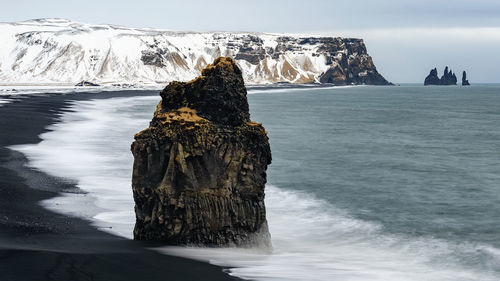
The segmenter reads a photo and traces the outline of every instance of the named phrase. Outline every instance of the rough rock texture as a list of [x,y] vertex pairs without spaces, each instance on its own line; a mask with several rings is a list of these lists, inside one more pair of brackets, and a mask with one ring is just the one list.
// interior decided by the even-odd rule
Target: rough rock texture
[[466,77],[466,71],[463,71],[462,80],[462,86],[470,86],[470,84]]
[[457,83],[457,78],[455,74],[450,70],[448,70],[448,66],[446,66],[443,75],[440,79],[437,74],[437,69],[435,68],[431,70],[429,75],[425,78],[424,83],[424,85],[456,85]]
[[132,184],[135,202],[136,221],[134,239],[163,241],[168,244],[239,245],[268,243],[269,235],[267,228],[264,194],[267,167],[271,162],[271,153],[266,132],[261,124],[250,121],[246,92],[241,72],[232,58],[220,57],[203,70],[201,76],[189,82],[171,82],[161,93],[162,100],[158,105],[149,128],[136,134],[131,149],[135,159]]
[[323,38],[318,39],[322,44],[319,49],[327,58],[327,63],[331,61],[331,66],[325,73],[320,76],[320,83],[333,83],[337,85],[347,85],[354,84],[359,85],[363,84],[372,85],[393,85],[389,82],[377,71],[372,59],[367,53],[366,47],[362,39]]

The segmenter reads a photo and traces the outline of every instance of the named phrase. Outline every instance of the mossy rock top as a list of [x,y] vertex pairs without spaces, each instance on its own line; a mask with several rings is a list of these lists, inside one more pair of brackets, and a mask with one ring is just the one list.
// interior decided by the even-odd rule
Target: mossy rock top
[[219,125],[232,126],[237,126],[250,121],[249,109],[247,99],[247,93],[241,71],[232,58],[228,57],[219,57],[211,64],[202,70],[202,75],[192,81],[186,82],[180,82],[176,81],[172,82],[161,92],[162,102],[162,111],[167,112],[181,108],[186,107],[196,110],[199,116]]

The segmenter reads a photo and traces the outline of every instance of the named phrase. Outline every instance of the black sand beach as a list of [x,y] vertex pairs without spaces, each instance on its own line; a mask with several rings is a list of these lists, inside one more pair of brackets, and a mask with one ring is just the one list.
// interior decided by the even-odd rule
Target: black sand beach
[[137,95],[151,95],[150,91],[123,91],[103,93],[51,94],[26,97],[0,107],[0,281],[61,280],[237,280],[224,273],[222,268],[191,260],[163,255],[145,248],[155,245],[124,239],[98,230],[84,220],[52,212],[43,208],[38,204],[42,200],[53,197],[63,190],[78,192],[75,186],[62,179],[55,178],[25,166],[27,160],[22,154],[6,148],[11,145],[34,143],[40,142],[38,135],[44,132],[47,126],[57,121],[58,113],[64,111],[70,100],[79,100]]

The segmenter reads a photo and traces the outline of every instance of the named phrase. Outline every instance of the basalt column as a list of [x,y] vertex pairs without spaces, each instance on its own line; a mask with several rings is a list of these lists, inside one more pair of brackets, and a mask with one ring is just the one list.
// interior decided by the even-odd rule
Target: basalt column
[[171,82],[161,93],[162,100],[158,105],[149,127],[137,134],[131,148],[134,158],[132,185],[135,203],[136,221],[134,239],[162,241],[168,244],[239,245],[267,244],[269,238],[264,201],[264,191],[267,167],[271,162],[271,153],[266,131],[261,124],[250,121],[246,90],[240,69],[231,58],[220,57],[202,71],[202,75],[189,82]]

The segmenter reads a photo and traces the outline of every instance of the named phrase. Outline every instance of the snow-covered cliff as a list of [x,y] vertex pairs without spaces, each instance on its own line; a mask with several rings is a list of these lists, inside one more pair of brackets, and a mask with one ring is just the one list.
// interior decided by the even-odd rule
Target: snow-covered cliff
[[257,33],[211,32],[177,32],[164,30],[128,28],[111,25],[95,25],[72,22],[64,19],[40,19],[21,22],[0,24],[0,85],[61,84],[72,85],[83,80],[101,84],[126,84],[145,85],[164,84],[173,80],[187,81],[199,75],[200,70],[217,57],[222,56],[234,57],[244,74],[245,82],[249,84],[264,84],[281,82],[300,83],[333,83],[338,85],[355,84],[367,84],[384,85],[389,83],[378,72],[361,39],[293,36]]

